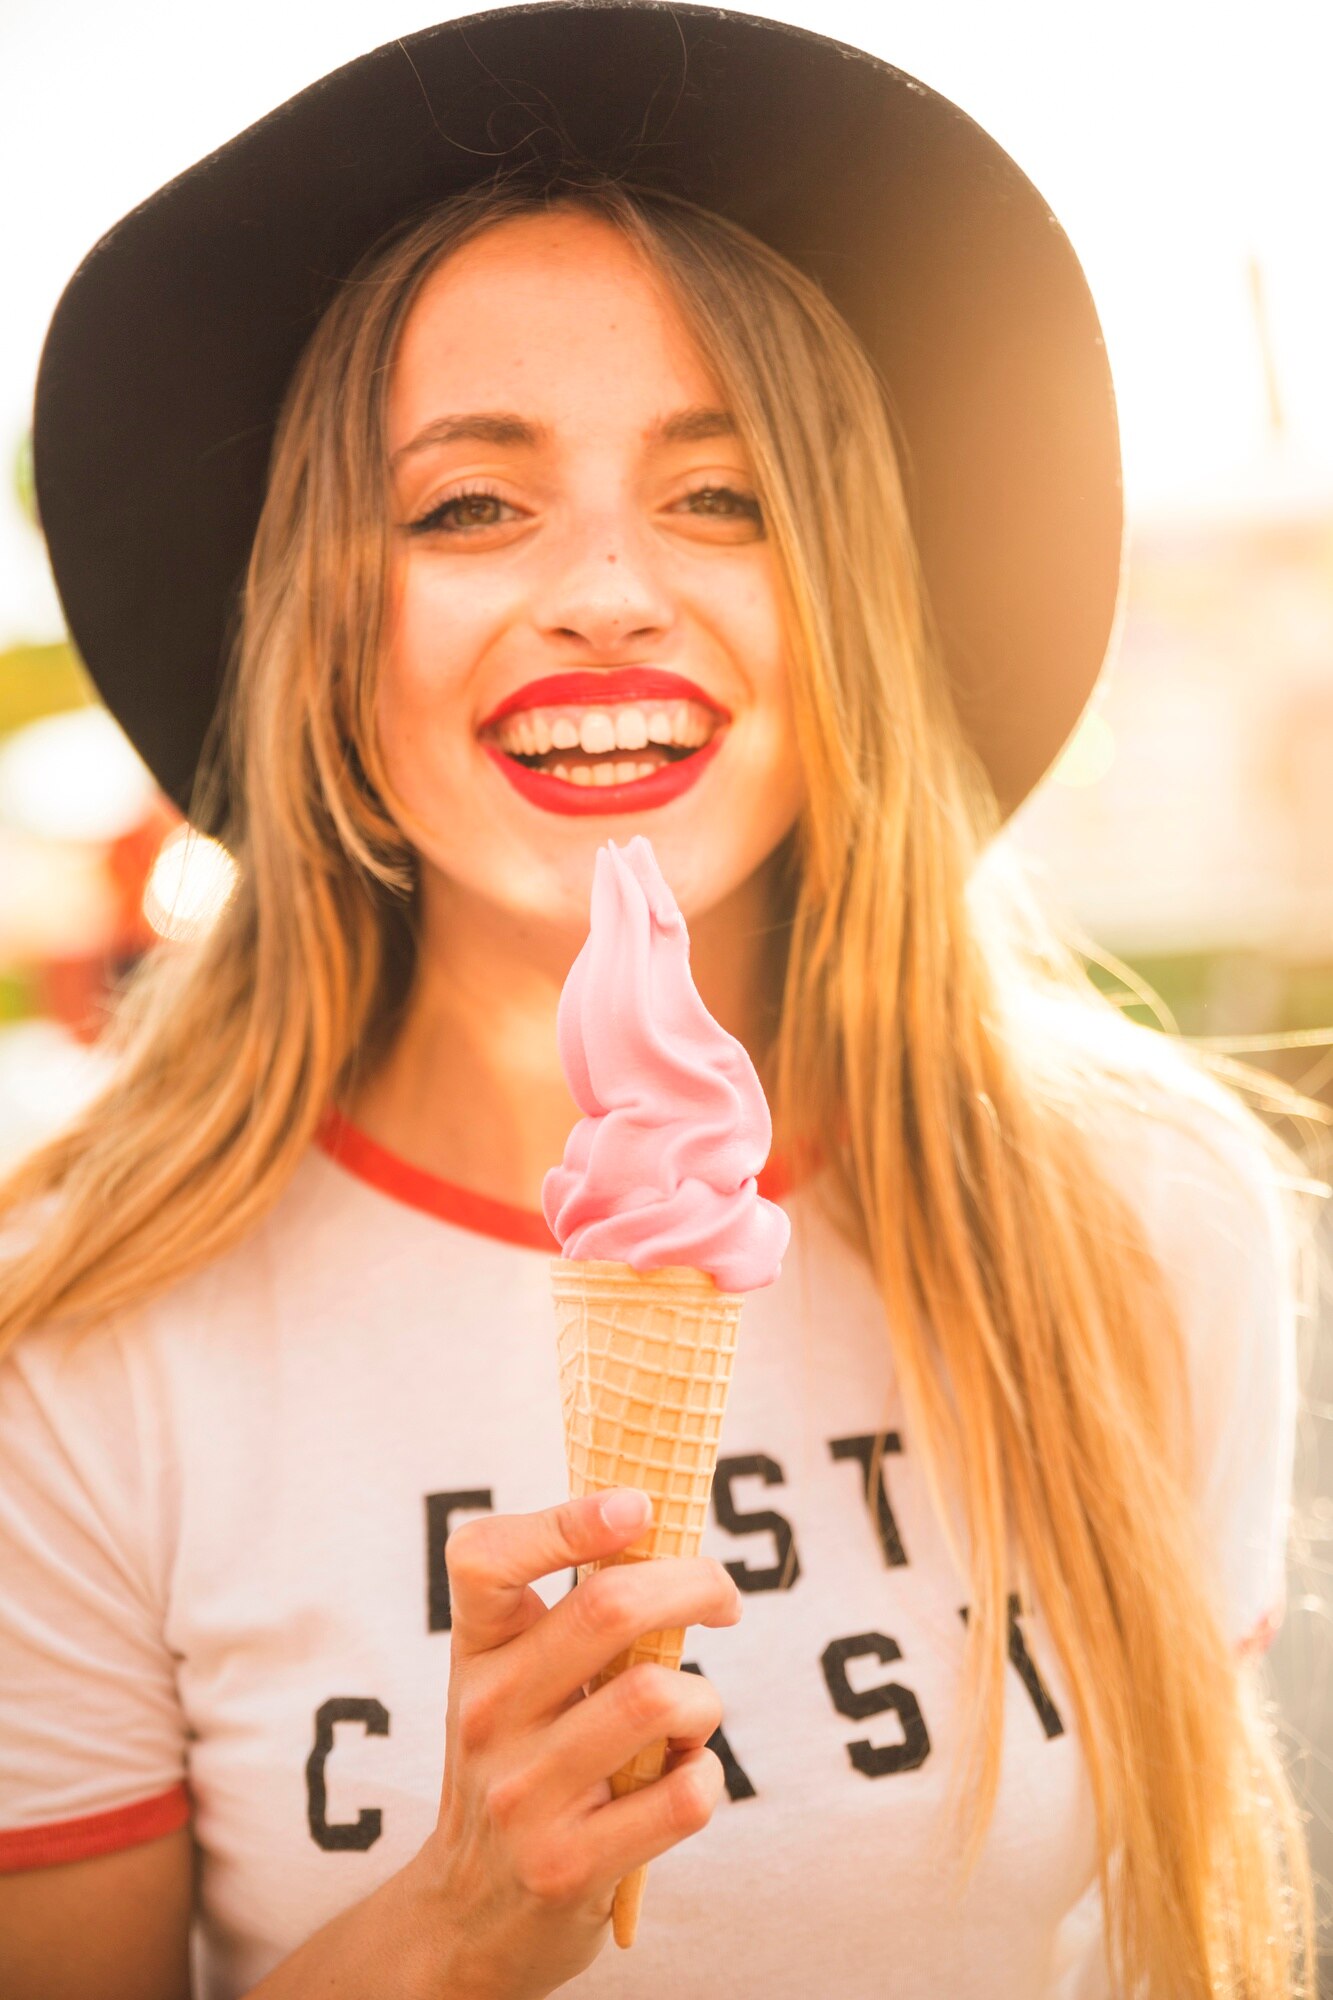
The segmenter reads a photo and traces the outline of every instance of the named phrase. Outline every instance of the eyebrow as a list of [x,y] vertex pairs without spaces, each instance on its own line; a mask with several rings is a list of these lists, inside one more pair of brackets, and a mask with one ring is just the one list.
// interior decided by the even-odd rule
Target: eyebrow
[[[550,428],[513,412],[494,411],[436,417],[391,456],[391,467],[396,468],[405,458],[432,447],[464,441],[534,449],[552,442]],[[706,406],[696,406],[679,411],[649,427],[644,436],[649,445],[699,442],[737,435],[735,422],[728,411]]]

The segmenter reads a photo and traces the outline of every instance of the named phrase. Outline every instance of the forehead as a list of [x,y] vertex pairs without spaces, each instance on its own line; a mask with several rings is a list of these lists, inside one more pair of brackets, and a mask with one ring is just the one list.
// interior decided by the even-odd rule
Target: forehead
[[584,418],[651,405],[654,414],[679,404],[716,399],[716,385],[704,357],[663,282],[619,230],[600,218],[572,209],[497,222],[448,257],[428,277],[411,308],[396,350],[390,389],[390,449],[444,408],[514,407],[552,424],[580,412]]

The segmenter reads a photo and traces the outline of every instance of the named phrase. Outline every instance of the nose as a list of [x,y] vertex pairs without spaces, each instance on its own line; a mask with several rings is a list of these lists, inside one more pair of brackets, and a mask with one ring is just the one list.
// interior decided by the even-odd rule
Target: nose
[[551,569],[532,609],[542,634],[578,650],[598,654],[611,654],[625,646],[660,639],[678,615],[657,554],[632,520],[608,510],[573,524],[553,554]]

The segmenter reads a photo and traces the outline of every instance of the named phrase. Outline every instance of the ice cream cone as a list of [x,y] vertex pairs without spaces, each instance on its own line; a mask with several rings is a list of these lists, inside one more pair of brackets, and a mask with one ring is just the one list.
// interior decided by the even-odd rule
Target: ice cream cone
[[[721,1291],[709,1273],[681,1265],[642,1273],[626,1262],[556,1258],[552,1264],[564,1426],[572,1498],[621,1485],[639,1486],[653,1498],[654,1518],[645,1536],[615,1556],[579,1568],[579,1579],[609,1564],[700,1553],[744,1295]],[[684,1630],[648,1633],[604,1668],[590,1685],[592,1692],[644,1659],[680,1668]],[[642,1867],[618,1884],[613,1907],[613,1931],[618,1946],[633,1943],[647,1870]],[[663,1740],[646,1748],[612,1778],[613,1794],[620,1797],[653,1781],[662,1772],[666,1748]]]
[[[777,1280],[790,1236],[788,1216],[759,1192],[758,1181],[772,1138],[772,1122],[758,1075],[744,1045],[711,1017],[691,979],[686,922],[645,836],[635,835],[623,851],[610,841],[596,854],[589,933],[564,982],[556,1021],[562,1069],[580,1113],[560,1161],[543,1179],[543,1215],[563,1254],[552,1264],[571,1493],[576,1497],[626,1483],[646,1489],[656,1510],[651,1528],[611,1562],[698,1555],[707,1514],[744,1296]],[[593,1691],[642,1659],[679,1668],[684,1633],[648,1633],[598,1674]],[[613,1909],[614,1934],[621,1947],[633,1943],[645,1870],[619,1883]],[[650,1784],[663,1769],[665,1744],[651,1745],[611,1780],[617,1795]]]

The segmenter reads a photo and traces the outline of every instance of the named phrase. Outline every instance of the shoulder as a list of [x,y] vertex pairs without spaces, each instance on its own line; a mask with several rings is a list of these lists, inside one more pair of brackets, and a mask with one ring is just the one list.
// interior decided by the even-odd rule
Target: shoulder
[[1184,1338],[1205,1459],[1245,1396],[1259,1396],[1277,1421],[1294,1394],[1296,1330],[1315,1298],[1314,1238],[1319,1190],[1298,1154],[1282,1142],[1225,1081],[1175,1038],[1137,1026],[1097,1007],[1055,1004],[1041,1023],[1041,1064],[1077,1127],[1085,1159],[1127,1209],[1159,1271]]
[[1128,1208],[1163,1279],[1183,1337],[1194,1415],[1200,1480],[1205,1490],[1237,1475],[1247,1461],[1289,1459],[1297,1399],[1297,1339],[1302,1322],[1310,1323],[1316,1288],[1315,1232],[1321,1190],[1296,1152],[1283,1143],[1228,1085],[1173,1038],[1126,1023],[1077,1018],[1066,1026],[1072,1064],[1083,1067],[1085,1089],[1079,1124],[1091,1161]]
[[1096,1167],[1124,1198],[1143,1225],[1152,1249],[1170,1273],[1194,1275],[1201,1254],[1215,1256],[1224,1245],[1227,1263],[1245,1262],[1286,1272],[1314,1222],[1313,1184],[1302,1160],[1188,1044],[1173,1036],[1138,1026],[1108,1007],[1057,1001],[1036,1004],[1024,1025],[1030,1046],[1041,1045],[1043,1066],[1053,1072]]
[[1155,1254],[1170,1282],[1217,1297],[1221,1285],[1240,1285],[1235,1306],[1267,1296],[1275,1310],[1289,1301],[1301,1284],[1302,1253],[1313,1228],[1312,1184],[1300,1157],[1228,1085],[1169,1037],[1142,1029],[1126,1054],[1131,1057],[1105,1098],[1100,1115],[1106,1169],[1138,1213]]
[[1079,1124],[1098,1171],[1122,1198],[1161,1274],[1181,1332],[1192,1430],[1193,1492],[1226,1632],[1238,1644],[1266,1644],[1282,1615],[1286,1539],[1294,1471],[1300,1375],[1298,1340],[1303,1327],[1312,1328],[1317,1266],[1313,1237],[1322,1190],[1297,1154],[1282,1143],[1227,1085],[1171,1038],[1124,1023],[1076,1019],[1066,1024],[1068,1060],[1086,1084]]
[[[271,1299],[276,1276],[299,1288],[303,1272],[332,1267],[339,1253],[354,1253],[357,1218],[346,1213],[345,1190],[322,1156],[311,1153],[273,1204],[238,1240],[198,1267],[162,1285],[145,1284],[143,1296],[90,1322],[73,1323],[57,1317],[30,1327],[0,1357],[0,1386],[7,1374],[58,1381],[71,1396],[79,1385],[97,1383],[101,1394],[110,1377],[136,1371],[165,1349],[205,1339],[213,1327],[239,1328],[252,1323],[261,1302]],[[0,1289],[30,1253],[58,1254],[59,1234],[44,1252],[42,1238],[61,1223],[61,1197],[57,1191],[0,1218]]]

